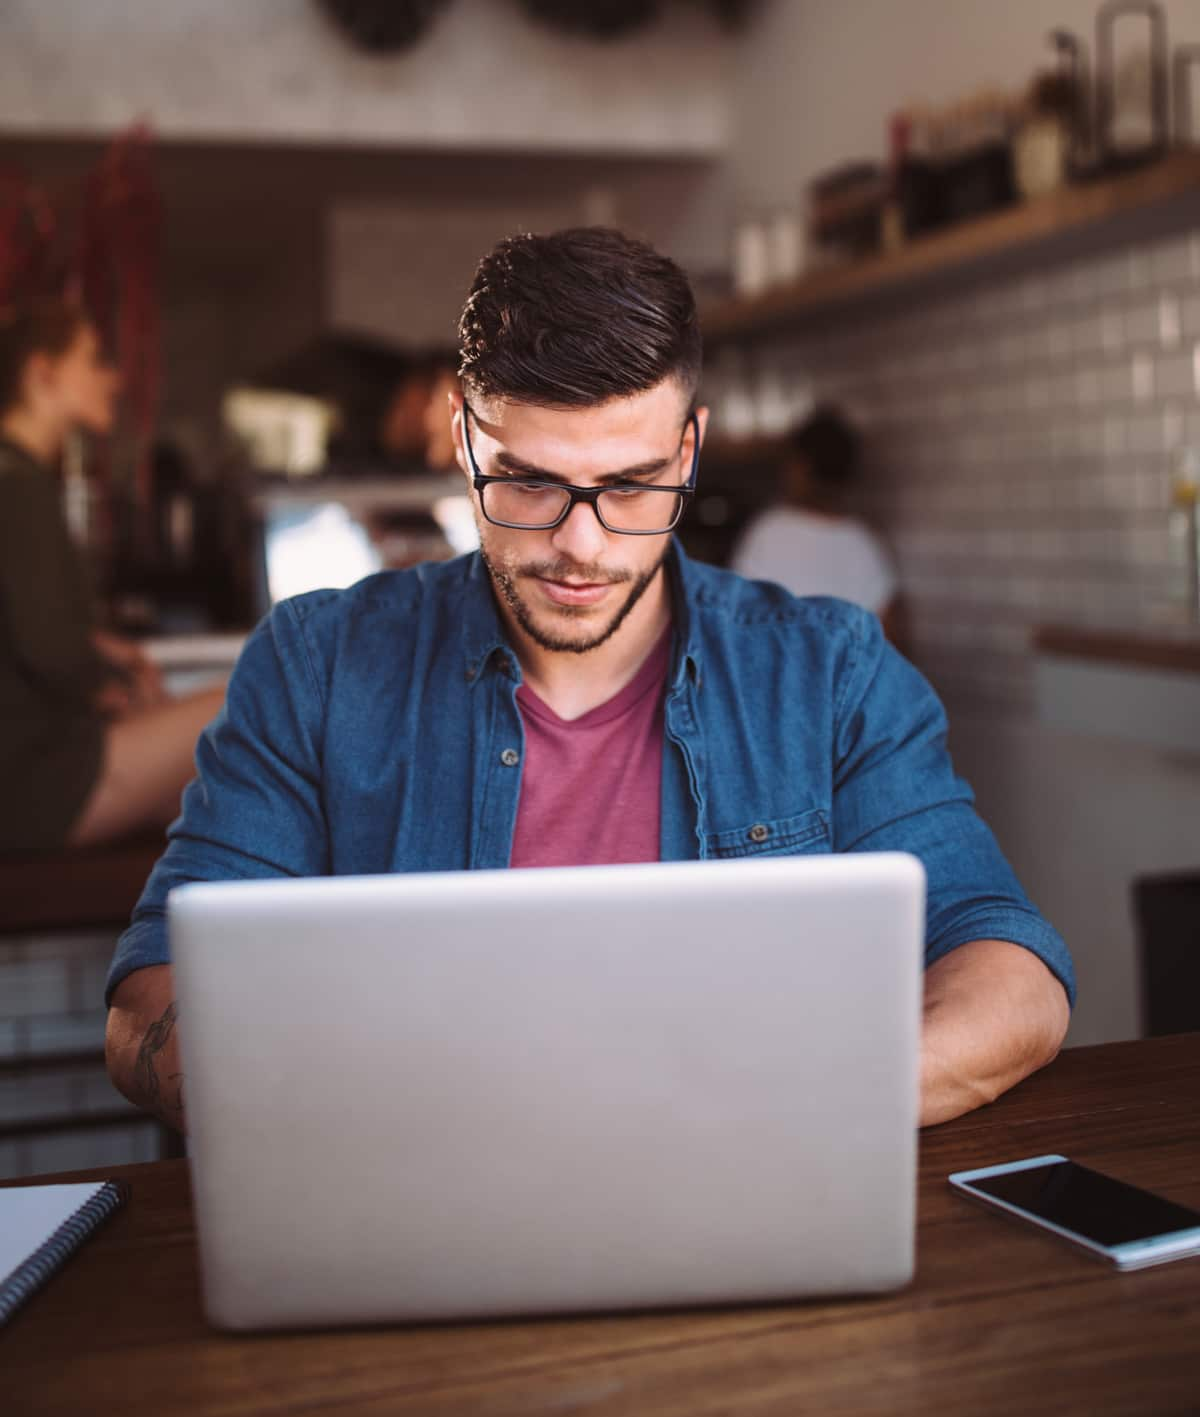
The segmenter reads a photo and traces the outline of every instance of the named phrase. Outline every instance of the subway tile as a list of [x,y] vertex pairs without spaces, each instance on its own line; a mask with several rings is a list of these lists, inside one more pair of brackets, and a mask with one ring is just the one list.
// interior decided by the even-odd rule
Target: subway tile
[[134,1115],[139,1115],[138,1109],[116,1090],[103,1068],[98,1068],[81,1080],[82,1084],[77,1093],[77,1104],[82,1111],[91,1113],[101,1111],[128,1110]]
[[65,1012],[69,1004],[67,966],[64,961],[51,959],[0,964],[0,1012],[5,1016],[23,1016],[27,1014]]
[[1154,565],[1162,562],[1168,557],[1169,541],[1166,525],[1162,527],[1138,527],[1133,530],[1133,553],[1137,561],[1143,565]]
[[1096,263],[1094,270],[1095,287],[1098,295],[1121,295],[1129,290],[1128,263],[1124,253],[1119,253]]
[[1147,353],[1138,353],[1133,356],[1131,363],[1131,383],[1134,402],[1147,403],[1155,396],[1155,369],[1153,357]]
[[1165,348],[1173,348],[1179,345],[1181,338],[1181,303],[1177,296],[1169,294],[1162,294],[1159,299],[1159,342]]
[[1174,452],[1183,446],[1186,433],[1186,416],[1183,408],[1169,405],[1162,411],[1164,451]]
[[1103,274],[1097,263],[1079,263],[1068,269],[1063,280],[1062,288],[1067,299],[1074,302],[1086,302],[1094,300],[1100,292]]
[[1110,308],[1103,311],[1099,317],[1101,348],[1108,353],[1113,353],[1123,349],[1125,341],[1125,322],[1123,312],[1117,308]]
[[1050,482],[1045,479],[1039,479],[1030,485],[1027,501],[1031,510],[1040,511],[1047,509],[1052,505],[1053,495]]
[[1046,277],[1036,275],[1025,278],[1017,283],[1014,293],[1017,310],[1028,313],[1039,313],[1045,309],[1048,298],[1048,281]]
[[[1192,240],[1173,240],[1051,274],[1013,281],[974,300],[952,299],[919,318],[900,315],[881,330],[823,343],[819,355],[823,384],[873,414],[890,482],[866,507],[892,533],[908,596],[922,616],[916,641],[949,680],[1014,703],[1029,692],[1023,625],[1051,613],[1102,621],[1115,611],[1136,620],[1162,591],[1168,455],[1191,439],[1200,445],[1195,346],[1200,340],[1200,290],[1191,286]],[[1025,687],[1000,689],[994,662]]]
[[1103,455],[1105,448],[1103,423],[1099,421],[1080,422],[1079,433],[1079,449],[1080,455],[1089,459],[1098,459]]
[[1036,412],[1050,408],[1052,403],[1052,398],[1049,380],[1043,374],[1026,380],[1024,384],[1024,393],[1025,405],[1028,410]]
[[1130,402],[1133,396],[1133,383],[1132,360],[1125,360],[1104,368],[1101,373],[1101,382],[1102,398],[1106,404]]
[[1123,454],[1126,448],[1126,425],[1123,418],[1111,415],[1105,418],[1103,425],[1103,440],[1104,452],[1106,456],[1117,456]]
[[1200,393],[1200,362],[1195,351],[1190,350],[1186,352],[1158,356],[1154,368],[1154,386],[1156,394],[1161,398],[1190,397]]
[[1069,327],[1072,353],[1076,355],[1095,355],[1101,353],[1104,347],[1104,329],[1102,316],[1092,311],[1073,322]]
[[1162,416],[1155,413],[1131,418],[1126,422],[1126,451],[1135,457],[1164,452],[1163,438],[1164,426]]
[[1155,283],[1169,285],[1200,277],[1200,246],[1195,233],[1190,233],[1157,244],[1149,250],[1151,274]]
[[66,1052],[75,1052],[103,1048],[107,1013],[101,1009],[82,1013],[72,1013],[30,1017],[27,1021],[27,1048],[32,1055]]
[[[1051,431],[1051,444],[1052,456],[1056,459],[1073,456],[1079,449],[1079,423],[1073,418],[1067,418],[1053,425]],[[1060,409],[1065,401],[1059,401]]]
[[107,930],[44,934],[32,934],[24,937],[24,957],[31,960],[57,960],[72,961],[111,955],[120,931]]
[[1146,345],[1158,345],[1161,341],[1160,301],[1156,298],[1140,299],[1126,307],[1124,314],[1124,333],[1126,343],[1139,346]]
[[0,1141],[0,1179],[7,1180],[20,1179],[29,1174],[26,1159],[27,1145],[21,1140],[11,1139],[6,1141]]
[[1043,318],[1029,324],[1025,332],[1026,348],[1026,358],[1032,364],[1041,364],[1051,359],[1051,332],[1057,327],[1054,323]]
[[24,1021],[13,1018],[0,1018],[0,1058],[10,1058],[16,1056],[25,1051],[24,1033]]
[[1133,291],[1140,291],[1152,285],[1154,279],[1149,254],[1144,248],[1135,247],[1125,253],[1127,288]]
[[1068,303],[1071,299],[1069,288],[1072,268],[1068,266],[1060,266],[1047,271],[1043,277],[1044,297],[1044,308],[1058,307]]
[[1045,333],[1044,352],[1046,357],[1053,360],[1059,359],[1069,356],[1072,352],[1073,347],[1072,334],[1072,327],[1069,322],[1061,321],[1050,326]]
[[73,1079],[68,1072],[56,1073],[17,1073],[0,1076],[0,1122],[28,1121],[37,1118],[55,1118],[69,1115],[75,1110]]
[[1165,512],[1167,504],[1166,494],[1160,479],[1147,475],[1141,475],[1136,480],[1136,498],[1137,506],[1141,511],[1161,510]]
[[[1076,370],[1054,376],[1050,381],[1051,406],[1058,411],[1069,409],[1077,402],[1078,379]],[[1097,370],[1096,379],[1097,394],[1099,390],[1100,376]]]
[[78,1131],[30,1138],[28,1153],[28,1162],[31,1175],[46,1175],[59,1172],[89,1169],[121,1163],[132,1158],[132,1139],[125,1135],[126,1129],[120,1129],[120,1134],[104,1131]]
[[1003,335],[996,343],[1000,356],[1001,362],[1008,366],[1021,365],[1025,363],[1029,356],[1029,338],[1023,329]]
[[104,1007],[104,990],[111,961],[111,953],[82,962],[73,981],[75,996],[73,1003],[76,1009],[85,1010]]

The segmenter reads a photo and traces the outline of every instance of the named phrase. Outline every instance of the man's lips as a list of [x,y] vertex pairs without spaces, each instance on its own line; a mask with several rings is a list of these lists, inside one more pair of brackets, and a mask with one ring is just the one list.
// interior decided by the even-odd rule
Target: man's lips
[[557,581],[537,576],[538,583],[549,598],[556,603],[567,606],[584,606],[599,602],[609,590],[613,582],[577,582]]

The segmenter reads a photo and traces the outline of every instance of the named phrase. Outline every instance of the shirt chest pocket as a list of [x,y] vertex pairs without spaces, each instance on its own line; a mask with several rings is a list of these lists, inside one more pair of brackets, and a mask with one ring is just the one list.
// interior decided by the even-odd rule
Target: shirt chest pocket
[[706,857],[712,859],[816,853],[831,851],[829,826],[825,813],[816,807],[798,814],[781,818],[760,818],[735,829],[709,834],[705,837]]

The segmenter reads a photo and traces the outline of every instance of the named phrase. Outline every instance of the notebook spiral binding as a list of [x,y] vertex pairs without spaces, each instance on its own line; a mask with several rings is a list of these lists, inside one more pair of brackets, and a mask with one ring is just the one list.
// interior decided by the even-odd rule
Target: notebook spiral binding
[[124,1204],[128,1191],[121,1183],[109,1182],[56,1230],[54,1234],[32,1255],[12,1272],[8,1279],[0,1284],[0,1325],[4,1324],[20,1306],[48,1280],[99,1226],[106,1219]]

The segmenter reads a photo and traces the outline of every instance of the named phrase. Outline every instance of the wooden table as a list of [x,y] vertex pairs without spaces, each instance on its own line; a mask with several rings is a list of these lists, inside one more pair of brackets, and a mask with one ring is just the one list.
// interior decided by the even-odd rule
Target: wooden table
[[422,1414],[632,1413],[642,1417],[700,1417],[704,1414],[1088,1414],[1195,1414],[1200,1412],[1200,1258],[1124,1275],[953,1195],[944,1180],[951,1170],[1055,1150],[1200,1207],[1200,1034],[1075,1050],[992,1106],[928,1133],[922,1140],[917,1279],[908,1291],[882,1298],[691,1312],[235,1337],[208,1330],[198,1306],[195,1241],[185,1162],[169,1161],[119,1170],[132,1186],[132,1200],[0,1334],[0,1411],[8,1417],[96,1414]]

